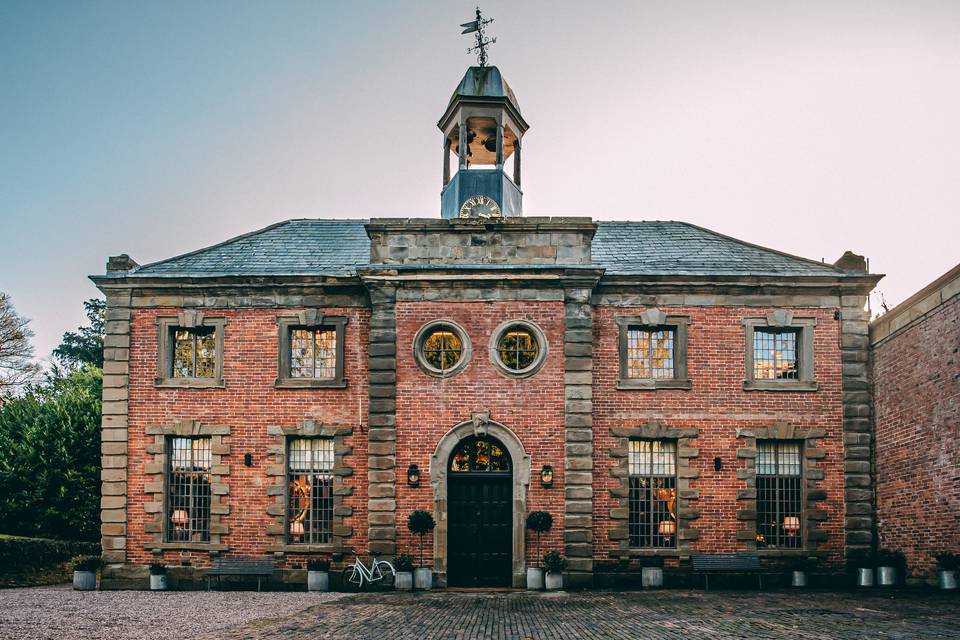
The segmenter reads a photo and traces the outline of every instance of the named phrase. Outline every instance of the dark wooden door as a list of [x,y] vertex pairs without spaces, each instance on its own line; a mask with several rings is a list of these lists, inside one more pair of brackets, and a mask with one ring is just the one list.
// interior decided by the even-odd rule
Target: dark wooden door
[[449,586],[478,587],[512,586],[512,478],[510,474],[478,474],[453,474],[448,480],[448,581]]

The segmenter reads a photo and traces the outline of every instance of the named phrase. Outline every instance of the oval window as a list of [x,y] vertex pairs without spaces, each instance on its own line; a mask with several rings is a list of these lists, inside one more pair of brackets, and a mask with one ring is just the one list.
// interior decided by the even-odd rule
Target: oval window
[[441,377],[446,377],[457,373],[465,366],[470,354],[470,343],[466,335],[460,327],[448,321],[434,321],[421,328],[417,335],[414,345],[414,354],[419,365],[428,374]]
[[542,331],[535,324],[525,321],[511,321],[500,325],[491,337],[490,350],[491,360],[504,372],[515,377],[526,377],[536,372],[544,362],[547,348],[546,340]]

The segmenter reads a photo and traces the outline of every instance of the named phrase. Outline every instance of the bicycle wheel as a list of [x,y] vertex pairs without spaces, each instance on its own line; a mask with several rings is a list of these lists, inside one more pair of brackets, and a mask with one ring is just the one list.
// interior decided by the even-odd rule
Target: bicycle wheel
[[341,587],[342,590],[348,592],[355,592],[359,591],[363,588],[364,580],[362,575],[354,563],[346,567],[342,572]]
[[373,573],[372,581],[376,581],[377,588],[389,589],[393,589],[395,582],[395,571],[393,566],[389,562],[381,561],[377,563]]

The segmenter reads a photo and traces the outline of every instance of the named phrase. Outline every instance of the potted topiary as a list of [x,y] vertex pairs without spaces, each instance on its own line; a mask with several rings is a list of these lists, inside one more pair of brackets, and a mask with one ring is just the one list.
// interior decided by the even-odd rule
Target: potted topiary
[[875,557],[871,549],[852,549],[848,554],[848,566],[854,572],[855,578],[855,586],[863,588],[874,587],[874,577]]
[[935,554],[938,564],[938,585],[941,590],[954,590],[958,588],[958,573],[960,573],[960,554],[945,552]]
[[546,570],[545,583],[546,590],[558,590],[563,588],[563,571],[567,565],[567,561],[558,551],[551,551],[544,555],[543,561]]
[[102,560],[97,557],[85,557],[78,561],[74,564],[73,585],[74,590],[95,590],[97,585],[96,574],[102,565]]
[[643,588],[659,588],[663,586],[663,558],[658,556],[652,556],[650,557],[645,557],[641,559],[641,582]]
[[792,559],[790,563],[791,571],[791,587],[802,588],[808,586],[808,573],[812,572],[816,566],[816,559],[805,556],[801,556]]
[[168,586],[168,582],[166,568],[162,563],[153,563],[149,566],[150,584],[150,589],[157,591],[167,590]]
[[394,561],[395,575],[395,585],[397,590],[406,591],[411,591],[413,587],[413,557],[405,553],[401,553],[396,556]]
[[329,574],[330,564],[329,560],[323,559],[312,559],[307,562],[307,581],[308,591],[319,591],[324,592],[329,591]]
[[435,521],[431,513],[423,510],[415,510],[410,515],[408,519],[408,527],[411,532],[420,536],[420,566],[414,571],[414,587],[418,589],[428,590],[432,588],[432,568],[423,566],[423,538],[425,534],[433,530],[436,525]]
[[905,558],[902,552],[884,549],[879,551],[877,555],[877,585],[883,587],[888,587],[896,585],[898,580],[898,576],[905,567]]
[[[527,515],[526,528],[535,532],[537,536],[537,553],[535,557],[540,558],[540,547],[541,535],[551,529],[552,525],[552,517],[548,512],[542,511],[534,511]],[[544,589],[544,572],[543,568],[535,567],[527,567],[527,590],[540,590]]]

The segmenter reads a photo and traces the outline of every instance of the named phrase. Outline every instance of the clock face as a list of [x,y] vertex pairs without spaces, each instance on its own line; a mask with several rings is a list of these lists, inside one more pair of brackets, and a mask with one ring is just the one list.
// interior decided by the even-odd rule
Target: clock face
[[493,199],[483,195],[477,195],[467,199],[461,207],[459,214],[461,218],[482,218],[486,219],[495,218],[500,218],[502,214],[498,205]]

